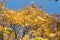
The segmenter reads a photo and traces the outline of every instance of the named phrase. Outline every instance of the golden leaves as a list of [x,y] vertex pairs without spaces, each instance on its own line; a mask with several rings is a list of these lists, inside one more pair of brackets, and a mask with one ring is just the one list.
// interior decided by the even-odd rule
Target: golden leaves
[[24,40],[28,40],[28,34],[24,34],[26,35],[21,39]]
[[[28,27],[26,28],[31,27],[31,29],[30,33],[34,36],[41,36],[41,34],[44,34],[44,36],[51,37],[53,38],[55,35],[55,34],[53,34],[51,30],[49,25],[48,24],[48,23],[52,24],[55,23],[51,20],[53,20],[52,16],[48,16],[48,15],[45,11],[41,11],[37,8],[34,6],[34,3],[32,8],[32,6],[27,9],[22,9],[21,11],[9,10],[3,7],[2,7],[3,9],[1,13],[0,12],[0,16],[2,16],[3,20],[2,24],[7,24],[5,25],[9,24],[13,24],[11,25],[17,24],[22,26],[23,27]],[[4,35],[7,35],[5,34],[10,35],[11,35],[11,37],[15,35],[13,32],[11,34],[11,29],[6,28],[3,28],[1,25],[0,27],[0,31],[4,31]],[[25,34],[25,35],[22,40],[28,40],[28,34]],[[43,30],[38,29],[41,27],[43,29],[44,33],[40,32]],[[58,37],[60,33],[56,33],[56,37],[57,35]],[[35,25],[39,25],[39,27],[37,26]],[[35,39],[37,40],[39,38]],[[1,22],[1,18],[0,20]],[[6,30],[8,29],[8,31]],[[3,5],[0,5],[1,6]]]

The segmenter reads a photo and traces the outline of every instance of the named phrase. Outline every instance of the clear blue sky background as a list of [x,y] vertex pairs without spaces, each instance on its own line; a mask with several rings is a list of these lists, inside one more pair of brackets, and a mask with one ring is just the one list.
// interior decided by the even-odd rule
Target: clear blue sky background
[[46,11],[50,16],[54,11],[56,14],[60,14],[60,0],[58,0],[56,3],[55,0],[50,0],[52,1],[47,0],[44,2],[44,0],[6,0],[8,2],[5,4],[5,8],[6,7],[10,9],[14,9],[13,8],[17,10],[20,8],[21,10],[22,8],[22,4],[24,4],[25,3],[28,7],[30,5],[32,1],[34,1],[37,7],[41,6],[40,5],[40,3],[44,3],[44,4],[43,8],[41,9],[46,10]]

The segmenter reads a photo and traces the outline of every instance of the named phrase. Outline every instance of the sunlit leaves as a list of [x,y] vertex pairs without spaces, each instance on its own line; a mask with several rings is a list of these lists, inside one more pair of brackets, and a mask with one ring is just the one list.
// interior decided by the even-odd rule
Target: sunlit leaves
[[10,28],[8,28],[7,31],[12,33],[14,31]]
[[24,34],[26,35],[21,39],[24,40],[28,40],[28,34]]
[[40,37],[36,37],[36,38],[31,39],[33,40],[44,40],[44,38]]
[[[60,36],[59,34],[60,34],[59,32],[58,32],[54,34],[52,31],[54,31],[50,28],[51,26],[49,25],[51,25],[55,22],[51,20],[53,20],[53,17],[48,15],[45,11],[42,11],[37,8],[36,7],[34,3],[32,3],[32,4],[29,8],[25,9],[25,8],[19,11],[13,10],[9,10],[3,7],[4,6],[0,4],[0,7],[2,7],[0,10],[1,11],[2,11],[0,14],[0,16],[2,16],[3,21],[2,19],[1,21],[1,17],[0,20],[2,23],[1,22],[2,26],[0,26],[0,31],[3,32],[4,35],[9,37],[12,38],[10,37],[14,38],[18,36],[17,35],[15,32],[17,29],[18,31],[17,26],[15,31],[14,29],[13,31],[13,27],[15,27],[17,25],[14,26],[14,24],[18,24],[19,26],[18,27],[22,26],[23,30],[22,28],[22,31],[19,30],[19,33],[24,31],[25,32],[26,32],[23,38],[21,39],[24,40],[28,40],[28,31],[27,33],[28,30],[27,29],[30,28],[30,33],[32,36],[33,38],[34,36],[33,40],[45,40],[41,37],[40,39],[40,36],[49,37],[47,38],[52,38]],[[10,26],[8,25],[13,25],[13,26],[8,27]],[[26,26],[26,29],[23,29],[25,28]],[[39,38],[34,38],[37,37]],[[4,28],[3,26],[4,24]],[[6,27],[6,25],[7,25],[7,26]],[[10,29],[10,27],[11,27],[11,28]]]

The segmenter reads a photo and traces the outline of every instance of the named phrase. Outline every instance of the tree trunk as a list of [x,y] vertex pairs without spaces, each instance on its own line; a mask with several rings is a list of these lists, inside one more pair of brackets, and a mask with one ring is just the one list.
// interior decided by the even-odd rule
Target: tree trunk
[[0,40],[3,40],[3,32],[0,32]]

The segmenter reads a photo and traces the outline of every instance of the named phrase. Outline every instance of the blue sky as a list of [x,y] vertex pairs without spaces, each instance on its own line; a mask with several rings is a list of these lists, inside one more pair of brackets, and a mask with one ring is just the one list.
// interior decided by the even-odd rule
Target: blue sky
[[22,3],[23,5],[25,3],[28,7],[30,5],[32,1],[35,2],[36,6],[39,7],[41,3],[44,3],[44,6],[43,5],[42,10],[45,10],[50,16],[54,11],[56,14],[60,14],[60,0],[58,0],[56,3],[55,0],[47,1],[49,0],[47,0],[44,2],[44,0],[5,0],[8,2],[5,4],[5,8],[6,7],[10,9],[14,9],[13,8],[16,10],[20,9],[18,8],[22,9],[23,7]]

